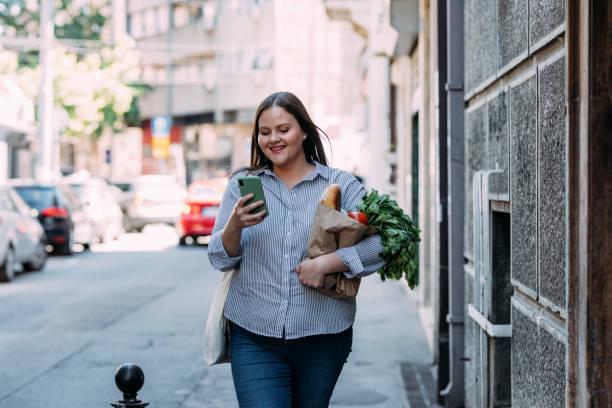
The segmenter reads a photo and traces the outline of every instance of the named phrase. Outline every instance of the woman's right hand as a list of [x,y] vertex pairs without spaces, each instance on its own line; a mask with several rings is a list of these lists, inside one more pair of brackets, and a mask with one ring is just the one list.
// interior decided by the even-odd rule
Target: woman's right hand
[[250,193],[238,200],[233,209],[228,222],[228,226],[235,230],[240,230],[246,227],[252,226],[261,223],[264,219],[265,210],[252,214],[250,212],[265,203],[261,200],[247,205],[247,201],[253,198],[254,194]]

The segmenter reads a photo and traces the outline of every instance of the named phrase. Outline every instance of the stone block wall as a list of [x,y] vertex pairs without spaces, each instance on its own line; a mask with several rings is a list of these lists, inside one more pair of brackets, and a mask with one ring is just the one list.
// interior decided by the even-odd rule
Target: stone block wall
[[[489,199],[495,208],[509,208],[510,221],[509,254],[509,267],[512,290],[511,301],[501,305],[511,317],[512,333],[510,338],[492,338],[492,342],[482,341],[483,329],[466,313],[466,407],[488,407],[491,395],[502,396],[509,390],[512,407],[565,407],[567,328],[567,267],[566,263],[567,141],[565,25],[565,0],[464,0],[465,79],[465,236],[466,305],[477,301],[473,288],[474,266],[472,176],[478,170],[502,170],[490,179]],[[490,357],[497,352],[494,347],[511,351],[511,367],[490,367]],[[493,300],[509,293],[493,283],[488,297]],[[495,376],[511,375],[511,390],[499,389],[501,383]],[[491,265],[491,277],[498,276],[493,269],[501,266]],[[493,323],[496,316],[484,316]]]

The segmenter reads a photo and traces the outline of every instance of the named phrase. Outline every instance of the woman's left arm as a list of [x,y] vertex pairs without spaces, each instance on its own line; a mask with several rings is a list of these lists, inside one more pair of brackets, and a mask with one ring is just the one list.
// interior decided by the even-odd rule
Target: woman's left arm
[[[353,246],[339,249],[334,252],[346,268],[342,270],[347,278],[359,278],[367,276],[375,272],[384,266],[384,260],[379,256],[383,249],[382,246],[380,236],[376,234],[362,240]],[[343,172],[340,177],[348,177],[347,181],[339,183],[342,188],[342,208],[351,211],[355,211],[357,204],[366,193],[365,187],[351,174]]]
[[[317,288],[321,286],[326,274],[342,272],[349,278],[359,278],[368,276],[384,266],[384,261],[379,255],[382,251],[382,245],[379,235],[373,235],[362,240],[353,246],[339,249],[334,252],[303,261],[296,269],[301,282],[306,286]],[[366,192],[364,187],[351,174],[343,172],[341,176],[347,179],[338,181],[342,190],[342,208],[349,210],[356,210],[356,205]]]

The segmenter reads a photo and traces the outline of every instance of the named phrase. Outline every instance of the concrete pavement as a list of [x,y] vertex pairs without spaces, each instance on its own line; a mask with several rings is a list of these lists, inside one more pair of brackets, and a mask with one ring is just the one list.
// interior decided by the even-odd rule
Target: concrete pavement
[[[340,377],[330,403],[331,408],[365,407],[372,408],[419,408],[432,406],[431,389],[431,366],[432,356],[427,345],[426,336],[419,320],[416,306],[402,283],[388,280],[382,283],[378,275],[372,275],[362,280],[357,303],[357,315],[354,327],[354,339],[352,351]],[[165,400],[166,406],[182,408],[223,407],[237,407],[234,396],[229,363],[206,368],[202,360],[197,359],[190,374],[182,382],[195,385],[182,393],[175,393],[174,401]],[[408,378],[407,382],[401,378]]]
[[[71,257],[52,257],[43,273],[25,273],[9,284],[0,286],[0,408],[55,406],[105,406],[121,397],[114,383],[114,371],[121,362],[136,362],[145,371],[145,385],[138,395],[152,407],[177,408],[237,408],[229,364],[207,367],[202,357],[204,324],[212,296],[220,275],[209,266],[204,247],[178,247],[171,228],[149,228],[141,234],[128,234],[120,240]],[[413,302],[401,283],[394,281],[381,282],[378,274],[363,279],[359,295],[353,349],[329,405],[334,408],[362,406],[371,407],[422,407],[423,403],[407,405],[407,399],[421,396],[431,378],[431,355]],[[402,372],[410,380],[402,383]]]
[[[415,404],[409,405],[408,400],[419,401],[411,397],[415,394],[406,389],[401,373],[403,367],[429,368],[433,357],[427,345],[425,333],[420,323],[415,303],[408,295],[406,287],[401,282],[388,280],[383,283],[377,273],[362,280],[357,302],[357,315],[354,327],[354,337],[353,350],[343,370],[333,395],[330,406],[336,408],[363,406],[381,408],[403,407],[420,408],[428,405]],[[416,382],[418,393],[425,385]]]

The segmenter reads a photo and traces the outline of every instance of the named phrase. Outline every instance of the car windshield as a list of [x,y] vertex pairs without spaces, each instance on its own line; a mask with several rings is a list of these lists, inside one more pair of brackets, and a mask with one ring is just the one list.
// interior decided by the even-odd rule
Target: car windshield
[[28,205],[39,210],[56,205],[56,198],[54,190],[52,187],[33,186],[22,186],[18,187],[15,187],[15,190]]
[[218,195],[219,191],[214,189],[202,186],[197,186],[192,189],[191,188],[190,194],[195,195]]
[[193,199],[198,199],[219,200],[223,197],[223,192],[215,189],[203,186],[195,186],[190,189],[189,196]]
[[142,178],[135,180],[133,188],[137,192],[162,192],[171,196],[184,194],[184,191],[174,179],[170,177],[158,176],[146,176]]
[[128,192],[132,191],[132,187],[133,187],[131,183],[127,183],[115,182],[113,183],[112,184],[118,188],[123,192]]
[[83,193],[84,186],[81,184],[70,184],[70,186],[73,190],[78,196],[81,196]]

